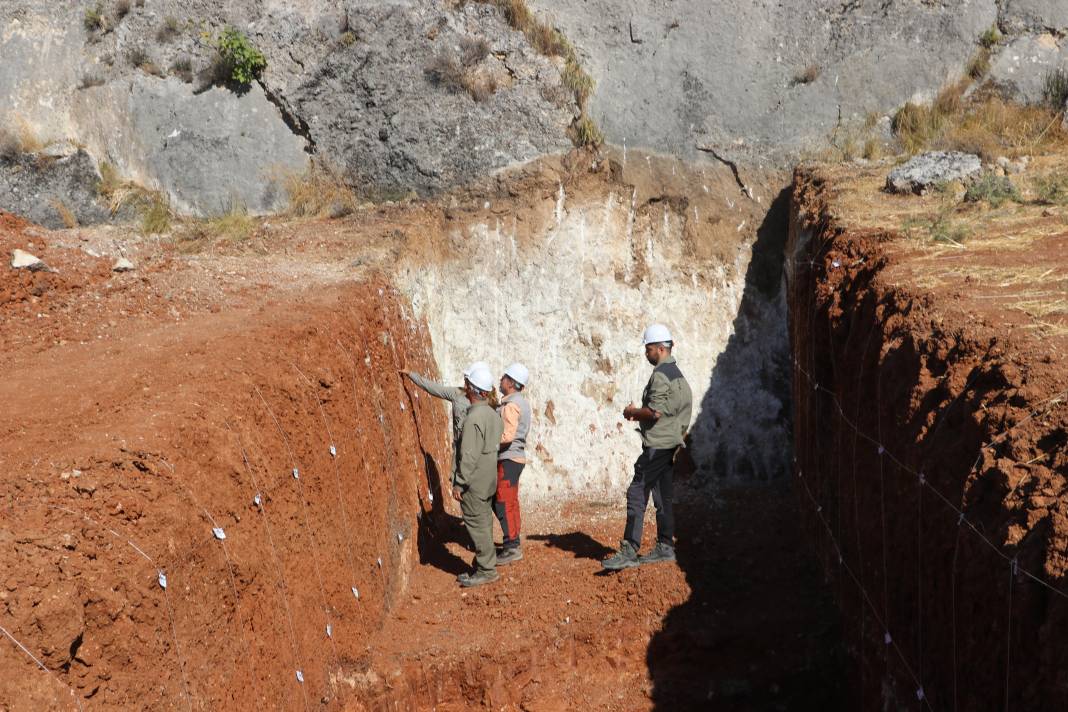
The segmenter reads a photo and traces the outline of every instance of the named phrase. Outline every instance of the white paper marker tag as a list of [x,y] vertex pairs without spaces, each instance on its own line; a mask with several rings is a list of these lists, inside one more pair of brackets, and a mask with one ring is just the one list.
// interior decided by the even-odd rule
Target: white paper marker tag
[[159,586],[163,589],[167,589],[167,577],[163,571],[158,571],[158,582]]
[[381,557],[378,557],[376,561],[377,564],[380,569],[382,566],[382,561]]
[[304,682],[304,677],[302,671],[298,670],[296,672],[296,677],[299,682],[302,683]]
[[332,443],[329,448],[330,455],[335,458],[337,454],[336,448]]
[[328,623],[326,626],[326,635],[328,638],[332,638],[332,625]]
[[884,636],[884,641],[885,645],[890,645],[892,642],[892,638],[889,632],[886,632]]
[[355,586],[351,588],[351,590],[355,598],[358,600],[360,596],[357,586],[356,588]]
[[216,539],[221,540],[226,540],[226,535],[224,529],[220,527],[215,527],[211,530]]
[[299,469],[295,467],[292,470],[292,475],[294,479],[298,479],[299,481]]
[[259,492],[254,496],[253,502],[257,507],[261,508],[262,506],[262,496]]
[[402,533],[398,533],[397,535],[397,539],[399,543],[403,541],[404,537]]

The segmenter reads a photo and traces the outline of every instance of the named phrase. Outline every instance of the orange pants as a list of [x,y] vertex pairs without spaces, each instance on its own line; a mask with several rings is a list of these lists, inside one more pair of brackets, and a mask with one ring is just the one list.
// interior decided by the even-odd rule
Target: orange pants
[[509,460],[500,460],[497,466],[497,490],[494,501],[494,510],[503,534],[503,548],[510,548],[518,547],[520,543],[520,529],[521,521],[519,501],[519,478],[525,464]]

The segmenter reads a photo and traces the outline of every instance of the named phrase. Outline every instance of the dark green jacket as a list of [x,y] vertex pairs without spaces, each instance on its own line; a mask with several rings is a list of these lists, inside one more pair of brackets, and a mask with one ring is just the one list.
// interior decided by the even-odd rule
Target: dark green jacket
[[643,393],[642,406],[661,413],[659,420],[641,422],[639,428],[644,445],[651,448],[662,449],[671,449],[681,445],[690,424],[692,405],[692,393],[689,385],[678,366],[673,356],[669,356],[655,368]]
[[469,405],[463,426],[460,442],[459,468],[454,483],[467,493],[486,500],[495,494],[497,481],[497,455],[503,430],[503,424],[499,415],[485,401]]

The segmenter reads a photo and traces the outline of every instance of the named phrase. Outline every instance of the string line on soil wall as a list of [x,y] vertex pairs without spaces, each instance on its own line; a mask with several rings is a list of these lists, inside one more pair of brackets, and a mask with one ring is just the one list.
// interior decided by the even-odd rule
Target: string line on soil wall
[[[333,627],[327,595],[319,561],[322,549],[315,536],[308,513],[309,508],[302,480],[297,479],[297,488],[301,501],[304,524],[312,554],[312,559],[321,597],[324,620],[324,629],[331,645],[334,658],[335,666],[340,666],[340,660],[333,636]],[[275,414],[258,387],[254,387],[254,391],[266,412],[273,422],[281,437],[289,460],[293,467],[299,469],[300,464],[291,446],[288,436]],[[261,495],[257,493],[258,501],[254,498],[258,509],[264,505]]]
[[[884,610],[889,613],[886,559],[885,490],[883,475],[884,456],[889,459],[895,472],[910,473],[918,487],[918,503],[917,562],[918,591],[922,591],[922,493],[926,489],[935,494],[957,517],[957,543],[954,550],[953,565],[952,607],[954,678],[953,698],[956,703],[956,595],[955,576],[960,533],[964,525],[1009,565],[1010,581],[1008,592],[1008,620],[1005,684],[1005,710],[1009,709],[1011,673],[1011,631],[1013,587],[1020,573],[1064,599],[1068,599],[1068,595],[1020,567],[1017,559],[1005,553],[970,521],[965,513],[928,481],[924,473],[911,468],[882,445],[881,420],[881,371],[877,380],[876,413],[879,438],[872,438],[847,416],[844,408],[836,393],[825,387],[795,358],[795,384],[801,381],[797,376],[803,376],[805,385],[800,389],[795,385],[795,392],[805,392],[805,401],[809,392],[828,395],[836,410],[839,418],[854,431],[854,438],[862,438],[876,448],[879,457],[880,479],[880,504],[884,553],[883,571],[884,595]],[[922,628],[922,599],[918,607],[917,637],[920,647],[918,657],[919,673],[913,670],[892,635],[888,618],[880,615],[863,583],[846,562],[843,549],[839,543],[841,532],[836,535],[830,523],[824,515],[822,506],[799,468],[797,476],[829,538],[838,557],[839,566],[844,569],[860,591],[874,618],[884,627],[886,644],[893,647],[915,685],[915,693],[918,701],[931,708],[922,684]],[[983,452],[999,442],[1016,428],[1040,414],[1048,414],[1068,396],[1068,390],[1055,394],[1041,401],[1025,418],[1006,429],[980,448],[980,454],[971,469],[975,470],[981,461]],[[806,450],[810,460],[819,468],[819,447],[813,448],[814,442],[806,441]],[[808,335],[814,334],[813,326],[819,306],[813,295],[812,301],[813,307],[808,316]],[[967,383],[964,391],[957,395],[941,413],[942,417],[936,427],[940,427],[947,419],[948,412],[959,402],[960,397],[967,388]],[[818,417],[818,408],[804,408],[801,415],[803,425],[805,417]],[[831,373],[838,373],[833,356],[833,347],[828,343]],[[810,360],[815,364],[815,339],[810,338]],[[868,348],[866,344],[858,378],[862,379]],[[854,473],[856,460],[856,449],[854,444]],[[858,402],[857,411],[859,416],[861,406]],[[858,554],[860,549],[858,527]],[[874,324],[868,340],[874,331]],[[794,401],[800,406],[800,399]],[[815,266],[815,262],[805,263]]]
[[61,685],[66,686],[73,700],[79,711],[83,710],[82,704],[73,688],[66,684],[50,670],[24,645],[17,639],[4,627],[0,625],[0,632],[5,636],[27,656],[43,671]]
[[[271,528],[269,515],[264,502],[259,509],[263,519],[265,533],[272,552],[272,557],[279,583],[279,589],[286,618],[294,662],[295,677],[300,684],[305,709],[309,708],[308,696],[303,677],[303,673],[305,658],[298,641],[292,613],[288,598],[288,586],[285,579],[284,566],[275,543]],[[226,427],[237,438],[237,444],[246,471],[249,476],[253,498],[260,489],[240,435],[232,430],[228,422],[225,422]]]

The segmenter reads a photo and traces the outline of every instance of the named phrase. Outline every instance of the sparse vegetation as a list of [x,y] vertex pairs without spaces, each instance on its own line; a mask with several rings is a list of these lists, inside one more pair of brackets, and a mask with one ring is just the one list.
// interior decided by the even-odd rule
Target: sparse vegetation
[[104,85],[105,81],[103,76],[99,71],[89,70],[83,75],[79,85],[79,89],[86,89],[92,87]]
[[151,61],[147,51],[142,47],[134,47],[129,50],[127,54],[127,60],[130,65],[136,68],[140,68]]
[[461,64],[465,67],[472,67],[483,61],[490,54],[490,48],[485,39],[479,38],[464,37],[461,40],[460,46],[461,50]]
[[923,243],[930,242],[962,248],[969,235],[968,229],[963,225],[955,221],[952,216],[952,208],[948,207],[941,209],[934,217],[909,218],[902,224],[902,230],[907,236],[920,239]]
[[130,12],[131,6],[130,0],[117,0],[113,8],[114,13],[117,21],[121,21]]
[[604,142],[603,134],[593,121],[587,116],[583,115],[574,122],[569,129],[569,135],[573,143],[579,147],[588,147],[595,148],[600,146]]
[[357,38],[356,34],[350,30],[347,30],[340,35],[339,40],[343,45],[347,46],[351,46],[356,42]]
[[816,80],[819,76],[821,71],[819,66],[815,64],[810,64],[793,76],[793,85],[803,85],[810,84]]
[[172,16],[166,16],[157,31],[156,36],[157,41],[161,43],[168,43],[174,40],[179,33],[180,29],[178,19]]
[[970,84],[966,79],[945,88],[931,106],[908,103],[898,111],[893,120],[893,130],[907,152],[913,154],[928,150],[959,150],[978,154],[985,160],[990,161],[1001,155],[1012,157],[1055,148],[1068,143],[1068,135],[1060,125],[1057,114],[1048,106],[1024,106],[1005,101],[995,96],[981,95],[965,100],[964,93]]
[[968,76],[974,80],[978,80],[985,76],[989,71],[991,66],[991,50],[985,46],[979,49],[979,50],[969,63],[966,71]]
[[10,162],[24,155],[41,153],[45,146],[31,126],[23,119],[17,121],[18,129],[0,128],[0,159]]
[[215,42],[217,53],[214,75],[217,81],[234,84],[240,87],[245,87],[258,78],[267,65],[266,59],[262,52],[253,45],[246,35],[234,28],[228,27],[221,32]]
[[16,136],[11,132],[5,129],[0,129],[0,161],[10,162],[16,159],[21,153],[19,142]]
[[138,208],[140,215],[142,232],[146,235],[159,234],[166,232],[169,228],[173,217],[169,204],[164,196],[160,193],[144,193],[138,201]]
[[997,25],[995,24],[989,28],[980,36],[979,41],[980,45],[987,49],[993,48],[995,46],[1002,40],[1002,35]]
[[226,214],[209,220],[208,224],[211,232],[216,238],[228,241],[242,241],[251,237],[255,230],[256,225],[255,221],[248,213],[244,205],[235,200]]
[[83,17],[83,25],[86,30],[91,33],[105,29],[105,16],[102,2],[99,2],[85,10]]
[[880,142],[875,138],[868,138],[865,142],[862,155],[866,160],[877,160],[881,155],[882,148]]
[[453,93],[465,92],[474,100],[480,102],[488,100],[497,90],[497,83],[494,77],[486,73],[477,71],[473,66],[465,65],[462,60],[447,51],[437,53],[424,70],[431,81]]
[[180,57],[173,62],[171,67],[172,73],[186,83],[192,83],[193,79],[193,68],[192,61],[187,57]]
[[293,216],[302,217],[329,217],[336,218],[352,213],[358,205],[358,199],[355,193],[346,183],[340,173],[321,163],[315,163],[302,173],[291,173],[283,176],[282,182],[289,199],[288,213]]
[[1017,188],[1008,177],[997,175],[993,173],[986,173],[968,187],[964,197],[965,202],[974,203],[984,201],[995,209],[1010,201],[1015,202],[1022,202],[1022,198]]
[[1048,105],[1055,111],[1063,111],[1068,103],[1068,71],[1061,69],[1057,69],[1047,73],[1044,80],[1044,97]]
[[1068,205],[1068,174],[1050,174],[1038,176],[1032,179],[1032,185],[1035,195],[1035,201],[1040,204],[1049,205]]

